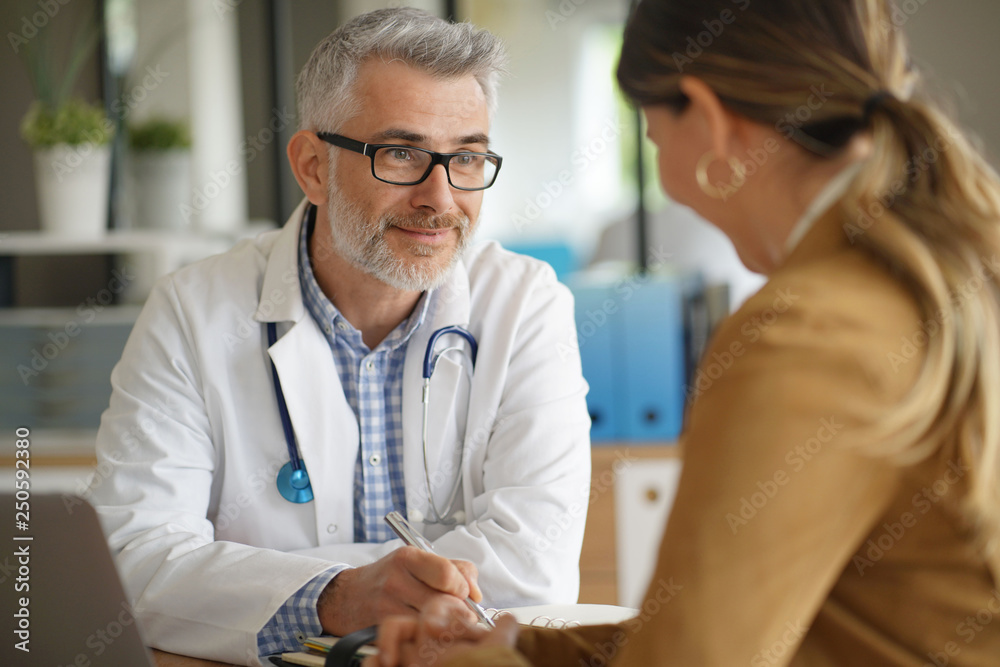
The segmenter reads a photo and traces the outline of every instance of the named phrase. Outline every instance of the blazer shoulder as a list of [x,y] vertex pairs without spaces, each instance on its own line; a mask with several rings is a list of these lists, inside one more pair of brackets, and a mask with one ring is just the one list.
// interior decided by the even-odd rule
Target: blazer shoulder
[[834,255],[785,270],[779,269],[757,293],[747,300],[735,315],[744,319],[765,314],[774,327],[801,327],[818,330],[865,331],[893,338],[909,333],[921,324],[923,316],[915,295],[888,266],[859,249]]
[[889,268],[860,250],[851,250],[775,272],[766,284],[721,325],[712,346],[716,351],[736,348],[772,368],[782,368],[786,362],[820,364],[822,360],[846,373],[854,369],[867,379],[867,384],[900,396],[914,382],[930,334],[937,330],[933,316],[923,314],[914,294]]

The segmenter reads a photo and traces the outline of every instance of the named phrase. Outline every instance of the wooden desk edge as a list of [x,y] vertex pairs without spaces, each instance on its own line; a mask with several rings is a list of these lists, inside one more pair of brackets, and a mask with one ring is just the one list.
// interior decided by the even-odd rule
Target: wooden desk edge
[[156,649],[150,649],[154,660],[155,667],[238,667],[226,663],[180,655],[166,652]]

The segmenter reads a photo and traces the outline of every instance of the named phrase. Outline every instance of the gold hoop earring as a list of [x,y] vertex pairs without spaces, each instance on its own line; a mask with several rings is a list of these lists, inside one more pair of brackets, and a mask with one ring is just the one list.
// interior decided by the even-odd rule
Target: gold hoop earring
[[706,195],[719,200],[725,200],[746,183],[746,170],[742,162],[735,156],[728,158],[727,162],[733,174],[729,184],[721,187],[710,182],[708,174],[708,168],[717,158],[713,150],[708,150],[701,158],[696,167],[696,179],[699,186]]

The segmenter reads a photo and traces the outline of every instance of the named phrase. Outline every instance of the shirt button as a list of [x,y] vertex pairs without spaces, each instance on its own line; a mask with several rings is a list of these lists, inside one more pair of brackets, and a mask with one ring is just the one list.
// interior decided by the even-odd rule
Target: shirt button
[[338,528],[336,524],[329,524],[327,527],[327,531],[329,534],[333,534],[337,532],[337,528]]
[[344,331],[347,329],[347,325],[342,321],[339,321],[337,324],[338,329],[342,330],[340,331]]
[[374,363],[371,359],[366,362],[366,368],[371,372],[374,368]]
[[331,334],[332,330],[330,326],[329,325],[325,325],[324,327],[324,331],[327,335]]
[[374,454],[369,457],[369,462],[371,466],[377,466],[381,463],[381,458],[379,454]]

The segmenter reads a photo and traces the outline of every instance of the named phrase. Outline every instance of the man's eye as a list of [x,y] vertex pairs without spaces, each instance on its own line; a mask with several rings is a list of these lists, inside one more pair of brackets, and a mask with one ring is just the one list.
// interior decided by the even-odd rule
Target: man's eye
[[406,149],[400,148],[392,148],[391,151],[391,156],[394,160],[403,161],[407,161],[413,159],[412,152]]

